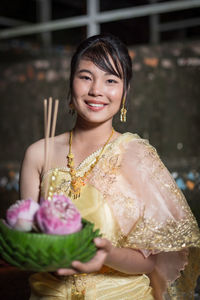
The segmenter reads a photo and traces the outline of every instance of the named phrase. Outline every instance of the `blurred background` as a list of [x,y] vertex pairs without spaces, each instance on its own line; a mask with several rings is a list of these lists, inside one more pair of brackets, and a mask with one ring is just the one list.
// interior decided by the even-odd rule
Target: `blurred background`
[[[57,134],[73,128],[74,120],[68,113],[68,83],[70,59],[76,46],[86,37],[95,34],[108,32],[118,36],[128,47],[133,63],[133,77],[129,96],[127,124],[120,124],[118,115],[115,119],[114,127],[121,132],[130,131],[138,134],[142,137],[147,139],[155,147],[185,196],[200,225],[200,42],[200,0],[168,0],[163,1],[149,0],[19,0],[12,1],[1,0],[0,5],[0,110],[0,136],[1,140],[0,157],[0,217],[4,217],[6,209],[10,204],[19,199],[19,187],[18,183],[20,167],[24,152],[28,145],[43,137],[43,99],[51,96],[60,100],[57,127]],[[26,299],[29,292],[27,287],[19,294],[17,274],[13,269],[13,275],[3,276],[4,280],[0,289],[4,299]],[[4,283],[9,281],[18,291],[12,294],[15,289],[8,291]],[[196,292],[196,299],[200,299],[198,293],[198,286]],[[23,275],[20,280],[25,281]]]

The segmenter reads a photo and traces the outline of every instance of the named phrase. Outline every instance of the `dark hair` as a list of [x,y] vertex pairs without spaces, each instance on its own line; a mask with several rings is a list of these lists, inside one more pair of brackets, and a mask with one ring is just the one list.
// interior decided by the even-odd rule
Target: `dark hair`
[[[127,92],[132,75],[132,62],[130,57],[126,46],[116,37],[112,35],[108,34],[103,34],[99,35],[96,35],[88,38],[83,41],[78,47],[72,58],[71,63],[70,86],[70,93],[72,96],[72,88],[74,76],[78,65],[81,59],[84,58],[90,60],[101,69],[122,79],[124,83],[123,96]],[[114,68],[110,61],[111,58],[114,64]]]

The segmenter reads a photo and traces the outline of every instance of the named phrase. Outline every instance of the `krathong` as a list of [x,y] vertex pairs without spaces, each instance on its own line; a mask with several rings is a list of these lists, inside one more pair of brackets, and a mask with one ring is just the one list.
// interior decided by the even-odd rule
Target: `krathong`
[[6,261],[10,264],[25,270],[36,271],[55,271],[60,268],[68,268],[73,260],[78,260],[84,262],[88,261],[96,254],[96,247],[93,241],[95,237],[99,236],[99,230],[94,230],[94,224],[82,219],[79,212],[69,198],[62,195],[54,195],[52,200],[43,200],[40,205],[31,199],[23,200],[19,200],[7,210],[6,220],[0,220],[0,251],[2,259]]

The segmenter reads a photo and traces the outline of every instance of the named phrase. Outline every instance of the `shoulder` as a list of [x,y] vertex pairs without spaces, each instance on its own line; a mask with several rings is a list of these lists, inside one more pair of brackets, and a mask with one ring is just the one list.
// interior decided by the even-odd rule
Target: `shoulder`
[[122,142],[124,142],[127,146],[128,147],[133,147],[141,145],[139,146],[143,147],[148,147],[146,148],[150,147],[154,148],[151,144],[150,146],[149,140],[142,138],[136,133],[133,133],[127,132],[123,134],[122,135]]
[[123,134],[124,150],[124,155],[128,154],[129,156],[130,157],[135,159],[137,158],[142,160],[145,157],[159,157],[157,152],[154,146],[150,144],[148,140],[140,137],[138,134],[134,134],[129,132],[127,132]]
[[[46,143],[45,139],[41,139],[37,141],[29,146],[26,150],[26,155],[30,156],[37,155],[38,157],[43,156],[45,151]],[[47,147],[52,147],[52,146],[57,148],[58,147],[61,145],[65,144],[66,146],[67,137],[68,133],[64,133],[59,135],[58,135],[53,138],[49,138],[48,143],[47,141],[48,145]]]
[[67,138],[67,134],[65,133],[62,134],[58,135],[53,138],[49,138],[49,139],[46,144],[46,142],[45,139],[41,139],[32,144],[26,149],[24,157],[24,160],[28,160],[30,162],[35,162],[36,165],[40,168],[43,166],[45,158],[45,149],[46,147],[50,148],[53,147],[54,151],[55,154],[57,150],[64,145],[66,146]]
[[33,158],[31,157],[36,156],[38,157],[42,156],[43,153],[44,155],[44,147],[45,143],[44,139],[42,139],[32,144],[26,149],[25,156],[26,157]]
[[28,147],[25,152],[23,160],[22,167],[27,166],[31,167],[38,170],[40,172],[42,169],[44,161],[44,146],[45,142],[44,139],[41,139],[34,143],[29,146]]
[[148,177],[150,173],[152,177],[157,176],[156,172],[160,174],[165,174],[165,176],[168,176],[166,172],[166,168],[156,150],[149,142],[149,141],[138,136],[133,137],[125,146],[122,152],[121,161],[121,169],[123,174],[127,177],[133,178],[137,172],[138,179],[140,175],[144,179]]

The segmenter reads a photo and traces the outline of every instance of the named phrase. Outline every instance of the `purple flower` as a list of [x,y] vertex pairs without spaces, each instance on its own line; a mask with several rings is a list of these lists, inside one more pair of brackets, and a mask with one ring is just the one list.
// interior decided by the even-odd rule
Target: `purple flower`
[[31,231],[33,225],[34,217],[36,212],[39,208],[39,204],[31,199],[27,199],[25,200],[18,200],[15,204],[11,205],[7,211],[6,216],[7,221],[10,226],[15,229],[21,231],[27,231],[25,232]]
[[52,201],[46,200],[42,202],[39,209],[36,214],[36,221],[38,226],[42,232],[49,234],[56,234],[61,235],[70,234],[81,230],[82,226],[81,220],[81,216],[79,212],[71,201],[71,200],[63,195],[54,195]]

